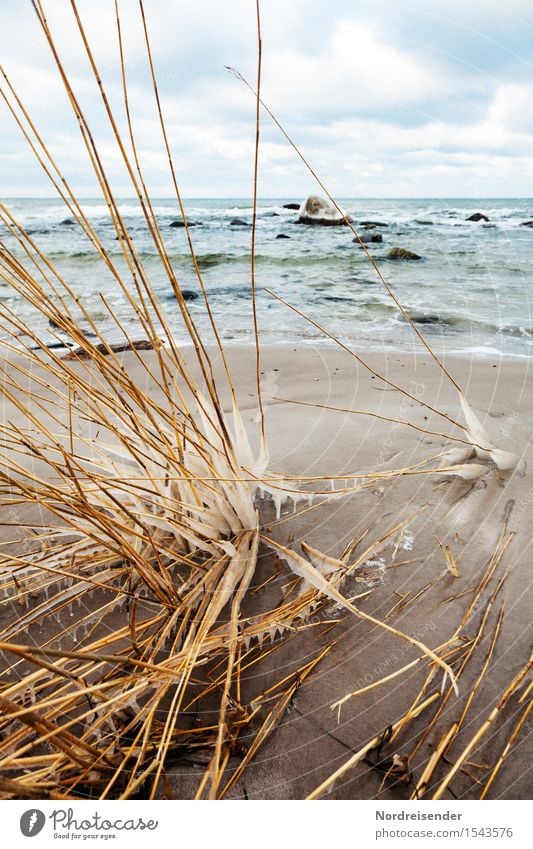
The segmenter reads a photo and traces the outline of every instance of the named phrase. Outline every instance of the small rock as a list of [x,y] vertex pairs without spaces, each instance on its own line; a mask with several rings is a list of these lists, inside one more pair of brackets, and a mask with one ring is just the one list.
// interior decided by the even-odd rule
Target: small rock
[[73,218],[66,218],[60,222],[61,225],[68,226],[74,226],[76,222]]
[[359,224],[364,227],[369,228],[382,227],[386,227],[390,226],[388,224],[384,222],[374,221],[360,221]]
[[278,239],[288,239],[292,238],[288,235],[281,233],[279,234],[277,234],[275,238]]
[[300,208],[300,204],[296,203],[287,203],[282,206],[283,209],[294,210],[298,211]]
[[[193,290],[187,289],[181,289],[181,293],[185,301],[191,301],[199,299],[199,293]],[[168,302],[176,302],[176,297],[174,291],[171,289],[164,293],[160,295],[161,299]]]
[[310,195],[300,208],[300,215],[298,221],[302,224],[312,225],[333,226],[344,225],[350,222],[351,218],[341,213],[333,204],[321,197]]
[[429,314],[411,314],[411,320],[416,324],[435,325],[439,325],[441,322],[439,315]]
[[359,234],[359,238],[354,238],[352,241],[355,243],[360,244],[360,242],[366,243],[380,243],[384,240],[382,234],[376,233],[365,233]]
[[[184,228],[186,223],[182,220],[178,220],[171,222],[169,226],[172,228]],[[202,226],[201,222],[188,221],[187,224],[188,227]]]
[[230,221],[230,226],[243,227],[247,227],[251,226],[251,225],[242,219],[238,218],[235,218]]
[[475,222],[483,221],[487,222],[490,220],[487,216],[482,213],[477,212],[466,218],[466,221],[470,221]]
[[416,219],[415,221],[418,225],[425,226],[433,226],[434,222],[430,220],[420,220]]
[[527,227],[533,227],[533,222],[531,219],[530,221],[526,221],[521,223],[520,226]]
[[390,250],[388,254],[388,258],[392,260],[420,260],[421,256],[411,251],[404,248],[399,247],[395,247]]

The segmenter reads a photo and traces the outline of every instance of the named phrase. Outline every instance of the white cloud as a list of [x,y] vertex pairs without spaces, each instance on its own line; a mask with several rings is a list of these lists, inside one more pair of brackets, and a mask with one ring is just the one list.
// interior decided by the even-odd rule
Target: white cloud
[[317,115],[329,115],[337,110],[354,112],[362,108],[383,108],[384,103],[416,104],[434,98],[442,85],[437,68],[426,61],[422,61],[412,52],[399,48],[380,38],[368,25],[346,20],[336,22],[332,33],[327,35],[315,51],[304,53],[294,48],[274,49],[266,59],[265,79],[267,88],[273,91],[277,99],[282,92],[284,107],[290,106],[299,112],[311,112]]
[[[460,194],[479,191],[483,181],[485,194],[508,194],[521,173],[520,193],[533,193],[532,170],[526,159],[533,144],[533,90],[518,66],[493,75],[438,51],[439,17],[455,21],[463,36],[462,53],[492,44],[493,28],[500,20],[501,34],[513,46],[511,35],[518,33],[516,52],[522,51],[531,23],[513,18],[513,26],[505,27],[511,16],[530,15],[529,1],[509,0],[503,12],[493,0],[407,0],[404,4],[341,0],[329,9],[317,0],[265,0],[263,4],[264,96],[326,180],[338,194]],[[255,73],[255,4],[247,0],[198,0],[193,4],[171,1],[145,4],[169,134],[184,192],[199,195],[250,194],[254,131],[254,98],[243,86],[224,71],[224,63],[236,65],[253,81]],[[68,175],[86,189],[90,184],[86,160],[73,117],[32,10],[0,0],[4,63]],[[169,190],[159,127],[146,67],[143,38],[135,0],[120,0],[132,110],[138,143],[149,183],[158,194]],[[51,0],[45,5],[74,82],[120,192],[129,192],[95,86],[82,51],[68,2]],[[124,128],[113,5],[106,0],[82,0],[80,6],[112,103]],[[313,188],[310,176],[265,117],[261,159],[262,193],[303,195]],[[41,193],[46,186],[11,124],[1,141],[0,176],[6,193]],[[434,49],[417,37],[416,22],[432,20]],[[406,20],[414,24],[406,36]]]
[[508,131],[528,132],[533,130],[533,87],[523,84],[512,83],[498,86],[489,114],[489,119],[495,126]]

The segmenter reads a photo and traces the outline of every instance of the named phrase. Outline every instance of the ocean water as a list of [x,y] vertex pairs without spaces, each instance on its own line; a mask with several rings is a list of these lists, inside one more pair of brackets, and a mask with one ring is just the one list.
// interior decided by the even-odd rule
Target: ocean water
[[[342,199],[342,205],[360,232],[382,233],[383,242],[368,246],[393,290],[430,343],[441,352],[475,351],[492,355],[530,357],[533,353],[533,229],[521,224],[533,218],[533,200],[510,199],[384,200]],[[394,305],[347,227],[313,227],[297,224],[298,212],[283,209],[283,204],[302,200],[289,197],[259,201],[256,243],[256,282],[261,337],[266,344],[293,341],[314,342],[321,338],[321,331],[264,291],[268,287],[355,349],[403,349],[416,347],[413,333]],[[198,224],[191,231],[198,261],[222,337],[237,343],[252,339],[252,311],[250,277],[252,208],[249,200],[195,199],[185,202],[189,221]],[[129,303],[61,202],[48,199],[14,199],[5,203],[71,286],[94,321],[112,339],[119,334],[102,301],[102,293],[134,339],[143,338]],[[187,293],[192,314],[206,337],[210,337],[209,323],[188,250],[185,230],[169,226],[179,218],[175,200],[154,200],[154,208],[178,279]],[[177,338],[186,341],[179,310],[136,200],[121,200],[121,213]],[[101,200],[85,200],[82,206],[133,293],[133,287],[105,206]],[[8,283],[0,283],[0,310],[2,305],[49,332],[34,310],[23,303]],[[417,262],[393,261],[386,256],[391,247],[405,247],[423,257]],[[489,216],[489,223],[475,223],[464,220],[478,210]],[[373,231],[362,229],[361,221],[381,222]],[[237,217],[248,226],[231,225]],[[2,238],[9,243],[11,237],[3,228]]]

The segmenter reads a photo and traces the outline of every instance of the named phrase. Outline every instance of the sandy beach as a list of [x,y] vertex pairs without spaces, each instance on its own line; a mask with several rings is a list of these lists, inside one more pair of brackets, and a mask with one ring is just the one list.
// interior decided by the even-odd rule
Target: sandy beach
[[[496,583],[507,571],[507,578],[495,598],[475,662],[467,666],[459,681],[459,696],[450,698],[436,724],[408,764],[412,781],[393,781],[369,762],[360,762],[333,786],[326,799],[407,799],[444,731],[459,717],[469,695],[475,690],[466,720],[447,756],[452,761],[493,710],[510,680],[527,661],[530,645],[531,580],[533,375],[529,359],[499,360],[454,357],[445,362],[496,445],[519,454],[522,460],[512,474],[487,466],[487,473],[474,483],[448,476],[414,474],[391,479],[349,496],[315,498],[314,507],[295,516],[285,506],[278,522],[270,501],[261,505],[262,525],[273,538],[298,550],[301,540],[336,558],[351,540],[363,536],[356,551],[373,551],[341,590],[348,597],[371,590],[359,603],[364,610],[434,647],[449,639],[472,599],[473,587],[483,573],[501,535],[504,520],[513,536],[495,572]],[[370,365],[428,406],[417,404],[372,375],[345,352],[329,345],[264,346],[261,366],[271,470],[290,476],[334,475],[351,480],[366,472],[409,467],[448,448],[445,436],[458,431],[428,408],[434,406],[455,419],[461,415],[456,391],[427,355],[396,353],[367,356]],[[411,646],[332,605],[317,621],[317,627],[298,634],[267,659],[260,672],[265,681],[244,678],[244,689],[253,689],[303,663],[335,636],[337,644],[298,690],[274,731],[230,794],[231,798],[266,799],[304,799],[352,754],[404,714],[423,684],[428,668],[423,664],[382,686],[346,701],[339,710],[330,706],[351,691],[374,682],[417,657]],[[511,698],[442,798],[479,798],[480,785],[503,750],[519,715],[518,696]],[[527,754],[527,722],[490,790],[489,798],[525,799],[531,779],[531,760]],[[252,346],[228,347],[228,358],[247,428],[256,433],[258,415]],[[176,798],[193,798],[202,772],[201,756],[198,763],[171,761],[165,774]],[[431,712],[420,716],[398,735],[387,755],[407,756],[427,725]],[[256,597],[278,601],[290,576],[282,563],[277,576]],[[490,647],[491,635],[501,607],[503,616],[488,673],[475,685]],[[133,352],[120,354],[125,369],[146,384],[146,375]],[[263,553],[253,584],[259,587],[272,564],[272,554]],[[472,622],[480,623],[495,583],[480,597]],[[2,420],[27,425],[17,409],[8,403]],[[2,527],[3,553],[14,551],[12,527]],[[9,525],[33,520],[10,507]],[[451,550],[458,575],[453,576],[445,557],[446,545]],[[8,630],[13,611],[4,608],[0,627]],[[317,405],[364,411],[375,416],[328,410]],[[405,519],[407,524],[380,544],[374,544]],[[386,418],[408,419],[417,429],[392,422]],[[323,623],[342,619],[326,636]],[[227,765],[228,776],[240,761],[236,754]],[[53,400],[53,386],[38,391]],[[25,389],[30,395],[36,388],[29,378]],[[221,377],[221,364],[215,357],[215,372]],[[142,352],[148,363],[156,355]],[[40,410],[42,426],[50,424]]]

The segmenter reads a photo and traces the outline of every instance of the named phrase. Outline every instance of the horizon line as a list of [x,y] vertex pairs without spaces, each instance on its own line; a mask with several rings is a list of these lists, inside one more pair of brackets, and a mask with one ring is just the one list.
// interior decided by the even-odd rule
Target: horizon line
[[[477,200],[481,201],[498,200],[533,200],[533,195],[422,195],[418,196],[412,195],[365,195],[361,196],[351,195],[342,196],[338,195],[338,200],[463,200]],[[215,194],[213,195],[184,195],[184,200],[252,200],[252,196],[242,195],[229,195]],[[7,195],[1,197],[2,202],[24,200],[56,200],[61,202],[62,198],[56,195],[39,195],[26,194],[22,195]],[[290,197],[289,195],[265,195],[257,198],[258,201],[273,201],[284,200]],[[99,200],[105,202],[105,198],[101,195],[77,195],[79,200]],[[151,199],[176,201],[176,197],[171,195],[161,195],[153,194]],[[139,200],[138,195],[116,195],[116,200]]]

